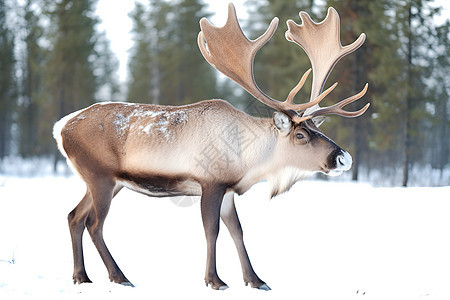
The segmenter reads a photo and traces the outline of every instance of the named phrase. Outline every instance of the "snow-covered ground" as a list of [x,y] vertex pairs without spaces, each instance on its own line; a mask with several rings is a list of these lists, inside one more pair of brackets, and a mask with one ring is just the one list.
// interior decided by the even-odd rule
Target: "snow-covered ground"
[[203,280],[206,257],[205,242],[198,203],[188,207],[179,207],[167,199],[152,199],[127,190],[122,190],[114,200],[105,225],[105,241],[117,262],[135,288],[125,287],[109,282],[106,269],[86,232],[84,242],[86,267],[93,284],[72,285],[72,252],[66,216],[85,193],[84,184],[76,177],[40,177],[32,178],[0,176],[0,299],[269,299],[450,299],[450,187],[423,188],[375,188],[370,185],[340,182],[307,181],[298,183],[287,193],[269,201],[267,197],[268,186],[262,182],[236,200],[248,251],[256,272],[273,289],[269,293],[244,286],[236,250],[224,225],[219,236],[217,262],[219,276],[231,287],[225,291],[215,291],[205,287]]

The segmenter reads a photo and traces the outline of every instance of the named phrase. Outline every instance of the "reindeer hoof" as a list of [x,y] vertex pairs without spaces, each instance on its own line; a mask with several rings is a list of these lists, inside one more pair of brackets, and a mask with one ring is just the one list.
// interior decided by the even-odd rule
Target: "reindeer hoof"
[[125,282],[119,283],[124,286],[135,287],[132,283],[128,281],[129,282]]
[[251,287],[254,288],[261,290],[268,291],[272,290],[271,289],[269,286],[258,278],[256,279],[258,280],[250,281],[244,280],[245,286],[248,286],[250,284]]
[[217,290],[222,290],[222,291],[227,289],[230,288],[226,284],[222,282],[222,284],[218,285],[220,284],[214,284],[211,282],[209,282],[205,281],[206,286],[210,285],[212,289]]
[[258,287],[257,288],[257,289],[266,291],[270,291],[272,289],[266,284],[264,284]]
[[121,285],[124,286],[134,287],[134,285],[124,276],[122,272],[118,272],[120,273],[114,273],[109,276],[110,281]]
[[79,274],[73,276],[73,283],[76,284],[88,283],[92,283],[92,281],[90,280],[85,272],[83,272]]

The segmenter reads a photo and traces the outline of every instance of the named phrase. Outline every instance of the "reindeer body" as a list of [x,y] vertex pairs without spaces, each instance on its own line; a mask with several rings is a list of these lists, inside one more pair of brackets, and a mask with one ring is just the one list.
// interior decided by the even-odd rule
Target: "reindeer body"
[[[273,196],[286,191],[297,181],[313,174],[312,163],[309,171],[306,163],[302,163],[302,169],[296,168],[291,155],[275,150],[282,147],[277,129],[271,118],[255,118],[235,108],[224,100],[208,100],[189,105],[176,107],[127,103],[99,103],[68,116],[55,125],[55,135],[60,149],[74,169],[83,178],[104,174],[113,175],[116,183],[153,197],[161,197],[185,195],[198,196],[202,194],[201,185],[207,183],[221,183],[227,185],[227,190],[240,194],[244,193],[257,182],[269,180],[272,186]],[[302,153],[306,157],[302,161],[308,161],[308,153]],[[310,159],[318,156],[316,151]],[[208,125],[216,122],[216,126]],[[91,147],[94,143],[98,147]]]
[[[114,260],[103,239],[103,225],[113,198],[124,187],[154,197],[162,197],[186,195],[201,196],[201,214],[207,242],[207,256],[205,283],[215,289],[224,289],[228,287],[219,277],[216,270],[216,240],[218,235],[220,219],[224,222],[235,242],[242,268],[245,283],[262,290],[270,289],[254,272],[244,245],[242,230],[234,202],[234,193],[242,194],[257,182],[268,180],[270,187],[270,196],[275,196],[288,190],[295,182],[316,172],[334,175],[350,169],[352,162],[351,156],[323,134],[318,128],[325,114],[336,114],[347,117],[355,117],[364,113],[369,105],[355,112],[344,111],[342,107],[362,97],[367,89],[330,107],[320,108],[317,104],[335,88],[336,84],[322,92],[328,74],[340,58],[358,48],[366,38],[363,33],[353,44],[343,47],[339,40],[339,18],[335,9],[329,9],[326,19],[318,24],[313,22],[306,13],[299,13],[304,24],[299,26],[292,21],[288,22],[287,38],[303,47],[312,61],[314,76],[310,103],[296,104],[293,100],[311,70],[306,72],[284,102],[272,99],[260,90],[253,78],[253,59],[257,51],[272,37],[279,19],[274,18],[266,32],[254,41],[249,41],[241,31],[233,5],[229,4],[229,19],[224,27],[218,29],[203,18],[200,23],[202,29],[198,37],[198,45],[205,59],[212,65],[239,84],[257,99],[276,110],[272,118],[255,118],[235,108],[223,100],[208,100],[189,105],[176,107],[126,103],[111,103],[95,104],[83,110],[68,115],[55,124],[53,133],[59,148],[73,168],[87,184],[87,191],[82,200],[68,216],[74,259],[74,283],[90,282],[85,270],[82,243],[83,231],[87,229],[108,271],[110,280],[125,285],[131,285]],[[321,31],[321,38],[316,37]]]

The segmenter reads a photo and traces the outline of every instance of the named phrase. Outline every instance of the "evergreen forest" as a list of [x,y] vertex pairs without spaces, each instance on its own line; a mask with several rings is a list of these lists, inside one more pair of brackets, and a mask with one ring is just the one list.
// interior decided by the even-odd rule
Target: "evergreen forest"
[[[122,83],[117,76],[119,61],[112,51],[105,33],[97,30],[101,19],[96,14],[96,0],[0,0],[0,174],[4,159],[11,156],[27,158],[46,157],[57,163],[60,159],[52,134],[53,124],[63,116],[99,101],[123,101],[171,105],[183,105],[206,99],[222,98],[250,114],[263,117],[272,117],[272,112],[255,100],[236,84],[220,75],[204,60],[197,46],[200,18],[214,15],[206,0],[145,0],[137,2],[129,15],[133,25],[130,35],[134,43],[129,52],[127,81]],[[279,27],[271,41],[260,50],[255,59],[255,78],[262,90],[275,99],[284,99],[311,64],[302,48],[285,40],[286,22],[289,18],[300,24],[299,11],[307,11],[316,23],[324,19],[328,6],[334,7],[341,16],[341,41],[343,45],[351,44],[363,31],[367,36],[364,45],[354,53],[342,59],[335,67],[327,81],[325,88],[339,81],[338,86],[321,104],[328,106],[359,92],[367,81],[369,85],[368,94],[345,109],[357,110],[369,101],[372,105],[364,115],[354,120],[329,115],[321,128],[324,133],[352,154],[354,163],[347,179],[359,180],[375,174],[392,180],[394,185],[406,186],[421,176],[437,176],[436,183],[450,186],[450,16],[442,16],[442,8],[430,0],[246,0],[244,11],[237,11],[246,36],[253,40],[263,33],[274,16],[280,19]],[[298,103],[308,101],[311,83],[310,77],[296,99]]]

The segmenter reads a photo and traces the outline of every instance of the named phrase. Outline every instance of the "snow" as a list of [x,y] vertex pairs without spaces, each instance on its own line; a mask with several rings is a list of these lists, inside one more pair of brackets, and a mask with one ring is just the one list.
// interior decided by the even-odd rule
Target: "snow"
[[131,119],[137,118],[140,125],[143,121],[147,126],[139,125],[137,133],[152,134],[152,130],[159,131],[167,141],[172,142],[173,138],[172,126],[182,124],[188,122],[188,114],[181,110],[168,110],[161,106],[156,106],[152,108],[138,104],[133,104],[129,103],[125,105],[136,107],[133,111],[125,116],[120,110],[115,113],[115,118],[113,122],[115,124],[116,132],[119,138],[123,136],[129,129],[135,127]]
[[83,236],[86,267],[93,284],[72,285],[72,252],[66,216],[79,201],[85,192],[84,184],[76,177],[17,177],[0,175],[0,299],[161,299],[354,299],[448,299],[450,295],[450,196],[450,187],[377,188],[361,183],[310,181],[299,182],[288,192],[268,201],[269,187],[267,183],[256,184],[250,191],[235,200],[243,228],[248,252],[256,272],[273,290],[268,292],[260,291],[244,286],[238,257],[233,243],[223,223],[218,242],[217,264],[219,276],[231,287],[225,291],[215,291],[205,287],[203,280],[206,257],[206,247],[198,202],[182,207],[174,205],[174,200],[150,198],[127,190],[121,191],[114,200],[104,230],[106,243],[124,273],[136,287],[132,288],[110,283],[106,270],[87,233]]

